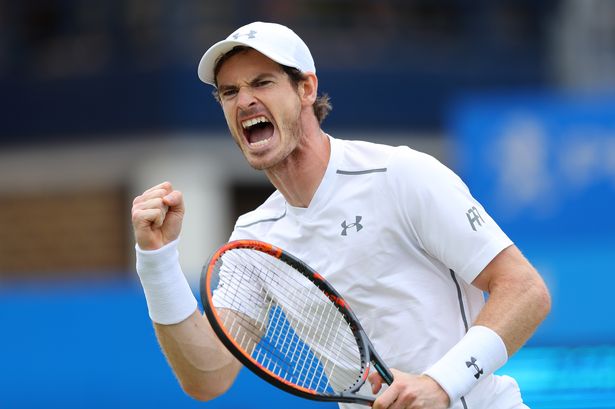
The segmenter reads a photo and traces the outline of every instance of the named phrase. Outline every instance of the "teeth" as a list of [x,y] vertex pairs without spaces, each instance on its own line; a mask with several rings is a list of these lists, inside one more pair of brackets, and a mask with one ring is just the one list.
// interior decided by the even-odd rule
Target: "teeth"
[[268,138],[257,142],[250,143],[250,146],[255,147],[263,146],[264,145],[268,143],[268,141],[272,138]]
[[262,116],[254,118],[242,122],[241,124],[244,129],[246,129],[257,124],[262,123],[266,123],[270,122],[266,117]]

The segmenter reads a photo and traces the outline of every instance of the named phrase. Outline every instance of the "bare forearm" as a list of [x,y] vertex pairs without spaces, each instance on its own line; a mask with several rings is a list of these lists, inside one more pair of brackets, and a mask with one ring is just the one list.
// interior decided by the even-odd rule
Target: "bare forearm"
[[498,333],[504,342],[509,356],[515,353],[531,336],[549,312],[551,303],[548,291],[541,277],[525,259],[516,247],[512,246],[499,256],[497,268],[509,272],[505,275],[499,275],[498,280],[492,280],[484,289],[489,292],[489,298],[474,324],[486,326]]
[[206,319],[205,319],[197,309],[189,318],[177,324],[171,325],[154,324],[158,340],[168,361],[186,393],[198,400],[210,400],[225,392],[232,384],[240,368],[240,365],[217,338]]

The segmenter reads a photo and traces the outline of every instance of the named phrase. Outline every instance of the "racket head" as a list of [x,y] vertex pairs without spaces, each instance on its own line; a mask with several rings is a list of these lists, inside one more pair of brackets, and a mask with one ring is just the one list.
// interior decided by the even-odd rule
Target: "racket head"
[[358,320],[340,294],[319,274],[299,259],[273,245],[255,240],[239,240],[225,244],[215,252],[206,266],[201,277],[200,290],[202,304],[211,326],[223,344],[239,361],[263,379],[277,387],[301,397],[324,401],[353,402],[370,404],[374,399],[355,394],[366,381],[369,371],[371,346]]

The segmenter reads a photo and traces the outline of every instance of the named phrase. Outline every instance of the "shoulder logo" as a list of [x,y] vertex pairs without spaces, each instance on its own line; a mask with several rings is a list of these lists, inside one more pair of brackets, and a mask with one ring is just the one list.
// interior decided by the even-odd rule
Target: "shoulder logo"
[[479,228],[480,227],[486,222],[484,220],[478,211],[476,207],[473,206],[473,207],[469,209],[466,213],[466,215],[471,226],[474,231],[477,231],[477,224]]
[[359,222],[362,220],[362,216],[358,215],[356,216],[355,217],[355,222],[353,223],[348,224],[346,220],[344,220],[341,224],[342,230],[341,235],[343,236],[347,236],[347,230],[351,228],[355,228],[357,232],[361,230],[364,226]]

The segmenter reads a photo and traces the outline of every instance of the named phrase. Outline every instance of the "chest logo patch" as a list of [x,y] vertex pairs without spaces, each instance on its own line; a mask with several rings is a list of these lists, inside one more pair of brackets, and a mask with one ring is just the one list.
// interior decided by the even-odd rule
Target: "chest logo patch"
[[343,236],[347,236],[347,232],[349,228],[350,229],[355,228],[357,233],[359,231],[363,228],[363,225],[359,222],[362,220],[362,216],[359,215],[355,216],[355,221],[356,222],[348,224],[346,220],[344,220],[341,224],[342,230],[341,235]]

